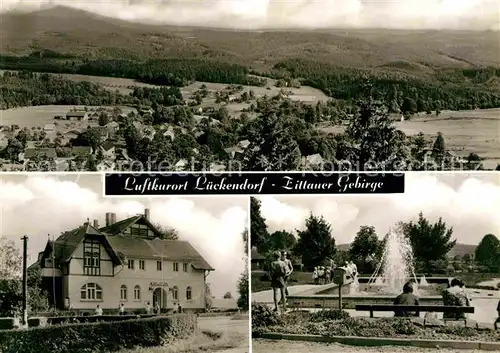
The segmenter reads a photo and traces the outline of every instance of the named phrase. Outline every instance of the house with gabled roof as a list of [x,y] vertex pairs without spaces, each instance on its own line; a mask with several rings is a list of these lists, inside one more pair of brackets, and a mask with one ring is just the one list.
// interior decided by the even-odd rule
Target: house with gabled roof
[[155,307],[157,303],[162,310],[168,312],[180,305],[186,311],[203,311],[205,307],[205,286],[207,274],[214,270],[193,246],[187,241],[163,239],[163,235],[149,219],[150,212],[146,209],[144,213],[117,222],[115,213],[106,213],[106,226],[100,227],[95,219],[92,224],[89,220],[75,229],[64,232],[57,239],[48,241],[43,251],[39,253],[38,260],[42,273],[43,287],[48,293],[49,302],[60,309],[69,308],[94,311],[97,305],[104,309],[117,309],[122,302],[128,312],[144,308],[148,302]]

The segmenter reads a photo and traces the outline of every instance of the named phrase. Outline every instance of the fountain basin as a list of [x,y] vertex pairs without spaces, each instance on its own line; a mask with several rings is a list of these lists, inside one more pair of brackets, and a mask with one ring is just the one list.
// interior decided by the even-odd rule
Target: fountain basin
[[[424,280],[429,284],[440,284],[447,285],[451,280],[451,278],[447,277],[424,277],[420,275],[416,275],[418,283],[421,283],[422,279],[426,279]],[[360,284],[364,284],[369,282],[370,278],[371,277],[358,277],[358,281]]]

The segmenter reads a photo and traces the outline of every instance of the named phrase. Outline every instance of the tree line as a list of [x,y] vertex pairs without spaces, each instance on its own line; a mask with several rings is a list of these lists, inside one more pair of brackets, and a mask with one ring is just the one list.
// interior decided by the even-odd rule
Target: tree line
[[24,70],[34,72],[57,73],[75,74],[133,79],[150,84],[182,87],[196,81],[223,83],[256,85],[257,86],[264,85],[265,81],[248,75],[249,69],[241,65],[210,59],[203,58],[197,59],[193,58],[187,59],[183,58],[153,59],[142,61],[121,60],[113,59],[109,60],[99,59],[92,60],[79,58],[65,59],[32,55],[19,57],[0,55],[0,68],[7,70]]
[[388,66],[374,69],[360,69],[339,67],[334,64],[302,59],[290,59],[277,63],[267,75],[276,78],[301,79],[303,85],[307,85],[321,90],[330,97],[348,102],[354,107],[357,100],[363,97],[366,93],[363,89],[363,84],[368,78],[373,86],[372,95],[387,102],[390,112],[401,113],[409,117],[413,114],[421,112],[435,112],[439,114],[441,110],[461,110],[495,108],[500,106],[500,91],[495,83],[500,76],[500,69],[491,67],[462,69],[436,68],[424,67],[428,70],[422,73],[416,72],[409,72]]
[[[251,246],[263,255],[268,255],[277,250],[286,250],[292,254],[292,259],[302,264],[305,270],[312,270],[315,266],[326,265],[332,258],[338,266],[349,260],[355,261],[361,274],[371,274],[375,271],[377,264],[382,261],[387,235],[380,237],[377,233],[375,227],[368,225],[361,226],[347,250],[338,249],[335,239],[332,235],[332,226],[321,216],[316,216],[311,213],[305,221],[304,228],[293,233],[287,230],[269,232],[267,226],[265,218],[261,214],[259,198],[251,197]],[[451,267],[454,271],[454,263],[448,258],[448,254],[456,244],[456,240],[452,238],[453,234],[453,228],[447,225],[445,221],[440,218],[435,222],[430,222],[421,212],[416,221],[402,222],[397,223],[397,228],[408,240],[413,250],[414,264],[417,271],[427,274],[444,273]],[[500,240],[492,234],[486,234],[475,250],[474,262],[482,272],[500,273]],[[464,260],[471,257],[470,253]]]
[[493,108],[500,107],[500,91],[495,83],[500,75],[500,69],[492,67],[459,69],[430,67],[424,64],[416,64],[419,70],[405,70],[396,65],[387,65],[376,68],[362,69],[339,67],[334,64],[312,59],[288,59],[277,63],[269,72],[254,72],[248,67],[214,58],[182,58],[154,59],[142,61],[71,58],[61,54],[53,53],[41,56],[39,52],[21,57],[0,55],[0,68],[10,70],[25,70],[35,72],[65,73],[111,77],[129,78],[156,85],[184,86],[196,81],[262,86],[266,84],[266,80],[250,75],[252,73],[284,80],[294,86],[296,82],[320,89],[331,98],[345,102],[351,113],[356,110],[356,102],[366,94],[362,87],[364,82],[369,79],[373,86],[373,94],[376,98],[386,101],[390,112],[401,113],[409,118],[412,114],[423,112],[439,114],[441,110],[460,110]]

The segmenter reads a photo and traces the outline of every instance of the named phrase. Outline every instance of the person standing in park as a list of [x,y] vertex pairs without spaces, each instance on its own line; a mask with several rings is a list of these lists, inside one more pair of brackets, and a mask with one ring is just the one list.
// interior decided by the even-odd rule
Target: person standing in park
[[343,268],[345,269],[346,275],[347,277],[352,278],[352,269],[350,265],[349,261],[345,261],[344,267]]
[[323,266],[319,266],[321,267],[318,267],[318,272],[319,284],[322,285],[324,284],[325,272],[325,270]]
[[121,303],[119,307],[119,315],[125,315],[125,308],[124,303]]
[[278,313],[278,307],[281,302],[286,307],[286,300],[285,287],[286,289],[285,280],[285,276],[287,272],[287,267],[284,261],[281,260],[281,253],[278,251],[273,254],[273,261],[270,265],[270,272],[271,284],[273,291],[273,296],[275,307],[274,311]]
[[358,271],[356,264],[352,261],[350,261],[349,265],[350,265],[353,281],[356,277],[357,279]]
[[97,316],[101,316],[103,315],[103,311],[101,307],[99,306],[101,305],[97,305],[97,306],[95,310],[95,315]]
[[147,302],[146,302],[145,306],[145,310],[146,314],[150,314],[151,312],[151,306],[149,301]]
[[287,273],[285,275],[285,279],[284,277],[285,283],[285,295],[287,296],[289,295],[288,290],[288,281],[293,271],[293,265],[290,259],[288,258],[287,253],[286,251],[282,251],[281,259],[285,264],[287,269]]
[[312,275],[314,283],[315,284],[319,284],[318,281],[319,281],[318,274],[318,268],[316,267],[314,267],[313,275]]
[[[419,299],[413,294],[414,290],[414,283],[410,281],[405,283],[403,287],[403,293],[397,296],[393,304],[396,305],[419,305]],[[401,310],[395,309],[395,317],[415,317],[419,316],[418,312],[410,312],[405,310]]]

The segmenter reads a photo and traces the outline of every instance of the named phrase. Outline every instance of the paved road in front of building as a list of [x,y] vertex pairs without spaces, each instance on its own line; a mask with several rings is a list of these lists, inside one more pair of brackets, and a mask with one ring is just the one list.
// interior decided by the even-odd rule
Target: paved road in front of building
[[244,337],[240,345],[240,346],[233,348],[212,353],[249,353],[249,320],[232,320],[232,318],[228,316],[223,317],[202,317],[198,318],[198,327],[202,330],[207,330],[229,334],[236,334]]

